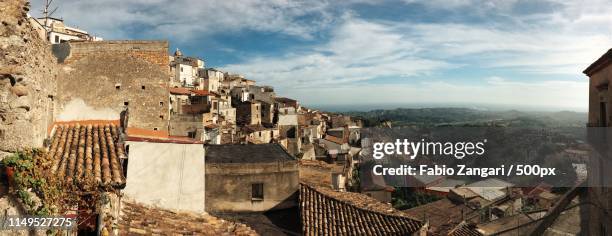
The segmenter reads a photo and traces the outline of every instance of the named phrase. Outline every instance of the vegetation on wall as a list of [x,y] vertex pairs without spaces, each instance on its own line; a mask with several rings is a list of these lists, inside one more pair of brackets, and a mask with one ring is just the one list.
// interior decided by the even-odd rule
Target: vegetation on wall
[[80,196],[84,195],[74,189],[72,184],[63,182],[52,174],[50,170],[52,163],[45,151],[37,149],[17,152],[13,155],[6,158],[2,161],[3,165],[8,168],[12,168],[14,173],[10,183],[13,187],[10,193],[17,197],[22,204],[28,215],[47,216],[52,215],[63,214],[75,206],[94,206],[100,198],[98,191],[87,191],[87,202]]

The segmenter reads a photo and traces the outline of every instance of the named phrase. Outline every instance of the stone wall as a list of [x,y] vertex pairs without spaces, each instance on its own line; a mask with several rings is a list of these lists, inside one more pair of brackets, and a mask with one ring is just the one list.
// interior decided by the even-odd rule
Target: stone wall
[[[130,56],[130,51],[122,52],[118,50],[126,48],[121,44],[109,44],[118,46],[117,52],[109,52],[103,51],[82,57],[78,60],[64,64],[58,80],[58,118],[91,115],[95,113],[80,114],[85,108],[97,110],[114,111],[116,115],[121,113],[127,105],[129,112],[128,126],[152,130],[168,131],[169,106],[168,79],[167,69],[163,70],[160,65],[153,63],[142,58]],[[81,100],[85,106],[81,109],[67,106]],[[89,119],[100,119],[103,117],[85,117]]]
[[78,61],[83,58],[93,54],[106,53],[139,58],[159,66],[161,70],[166,72],[169,77],[169,71],[168,42],[166,41],[124,40],[111,40],[107,41],[87,41],[67,42],[57,46],[54,46],[54,54],[58,57],[58,61],[68,65]]
[[[297,161],[271,162],[269,163],[228,163],[224,164],[216,163],[207,163],[205,172],[206,174],[206,212],[261,212],[270,210],[291,208],[297,206],[297,195],[299,182]],[[263,201],[258,200],[253,201],[251,197],[252,183],[263,183],[264,189],[264,197]]]
[[56,79],[58,72],[58,67],[52,54],[49,45],[39,36],[30,23],[26,15],[29,10],[29,5],[26,1],[14,0],[0,1],[0,12],[2,12],[2,23],[0,27],[0,46],[2,54],[0,58],[0,159],[9,152],[32,147],[42,147],[47,133],[47,128],[52,124],[55,110],[54,100],[56,95]]

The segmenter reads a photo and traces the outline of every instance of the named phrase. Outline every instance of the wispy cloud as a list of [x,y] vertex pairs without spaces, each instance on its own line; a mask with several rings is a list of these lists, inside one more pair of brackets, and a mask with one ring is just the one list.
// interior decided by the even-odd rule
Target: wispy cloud
[[[179,40],[183,40],[195,37],[207,36],[222,32],[237,32],[241,30],[250,30],[280,33],[305,38],[311,38],[313,34],[330,21],[328,3],[324,1],[254,0],[241,1],[187,0],[137,0],[133,1],[113,0],[91,1],[68,0],[55,2],[59,9],[55,15],[64,17],[72,23],[108,38],[127,38],[135,34],[148,35],[159,35]],[[42,1],[34,1],[32,9],[41,9]]]
[[387,76],[405,77],[420,75],[451,66],[444,61],[428,59],[418,56],[418,48],[401,34],[392,30],[389,26],[350,18],[346,20],[333,34],[329,42],[302,53],[292,53],[279,57],[257,57],[245,63],[228,65],[222,69],[246,74],[250,77],[263,83],[282,85],[279,87],[306,87],[314,89],[324,86],[341,86],[364,80]]

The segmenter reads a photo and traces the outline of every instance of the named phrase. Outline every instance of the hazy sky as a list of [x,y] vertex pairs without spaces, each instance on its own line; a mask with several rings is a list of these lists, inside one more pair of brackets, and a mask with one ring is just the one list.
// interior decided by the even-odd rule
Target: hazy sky
[[[263,84],[274,86],[279,95],[296,98],[308,105],[330,104],[431,103],[465,103],[543,106],[586,110],[588,79],[580,72],[612,46],[612,3],[608,1],[520,1],[516,0],[482,1],[471,0],[335,1],[306,0],[302,1],[275,0],[215,1],[177,0],[124,0],[70,1],[54,0],[59,9],[54,16],[106,39],[169,39],[172,51],[178,47],[187,55],[203,58],[208,66],[242,74]],[[43,0],[34,0],[31,15],[39,15]]]

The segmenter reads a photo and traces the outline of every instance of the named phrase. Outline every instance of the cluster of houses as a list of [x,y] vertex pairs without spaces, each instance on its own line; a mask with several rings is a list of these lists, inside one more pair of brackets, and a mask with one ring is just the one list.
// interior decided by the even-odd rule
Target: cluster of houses
[[[57,95],[51,98],[53,118],[47,129],[45,145],[51,162],[51,173],[70,186],[69,191],[83,198],[91,198],[94,192],[105,194],[106,204],[75,205],[70,209],[89,221],[80,225],[79,232],[91,231],[121,234],[125,231],[146,234],[164,219],[155,219],[150,222],[133,221],[135,211],[149,212],[154,209],[203,214],[235,214],[253,212],[258,213],[287,210],[297,218],[301,199],[300,192],[307,183],[335,191],[345,191],[350,187],[353,171],[359,151],[360,121],[347,116],[326,113],[304,107],[294,99],[277,96],[273,87],[261,85],[242,76],[206,67],[204,60],[184,55],[179,49],[169,56],[167,41],[117,40],[102,40],[79,30],[64,25],[62,20],[48,17],[36,19],[29,17],[30,24],[52,47],[51,51],[61,69],[57,77]],[[417,232],[424,225],[415,220],[404,217],[396,220],[409,222],[411,226],[394,230]],[[314,171],[316,178],[309,179],[306,174],[313,166],[326,166]],[[301,231],[298,227],[288,230]]]

